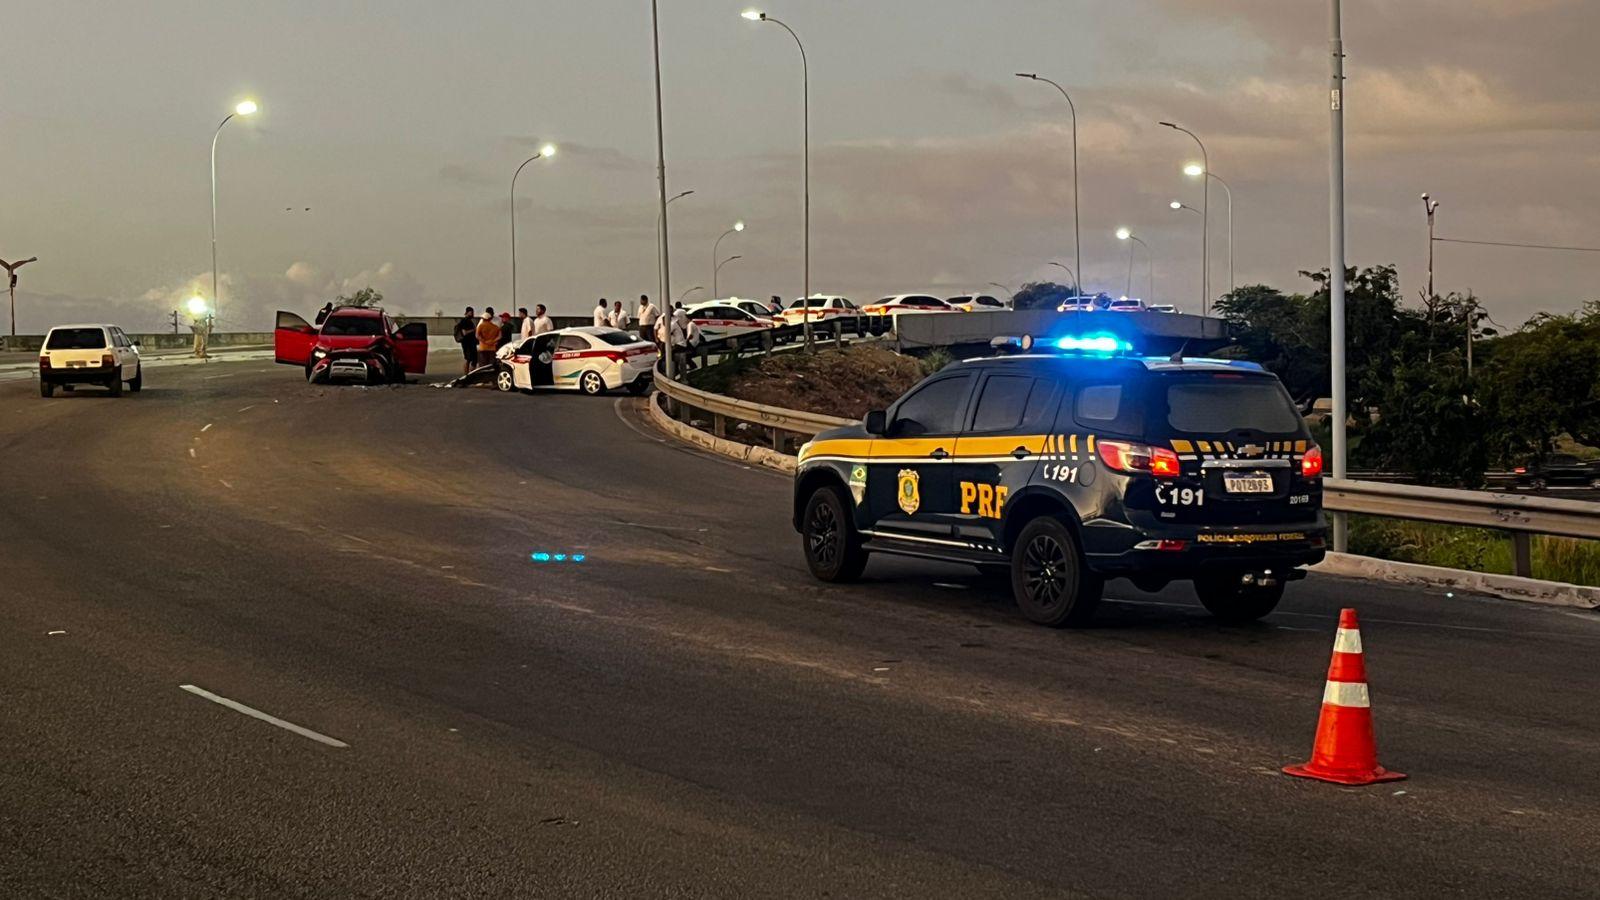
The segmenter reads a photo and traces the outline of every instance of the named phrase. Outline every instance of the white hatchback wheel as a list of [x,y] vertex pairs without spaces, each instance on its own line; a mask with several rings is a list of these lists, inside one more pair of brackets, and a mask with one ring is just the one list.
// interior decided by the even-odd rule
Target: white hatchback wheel
[[506,392],[510,392],[516,389],[512,372],[508,369],[502,369],[497,373],[496,380],[496,386],[499,391]]
[[601,394],[605,389],[605,383],[599,373],[592,371],[588,371],[583,374],[580,380],[580,388],[585,394],[593,396]]

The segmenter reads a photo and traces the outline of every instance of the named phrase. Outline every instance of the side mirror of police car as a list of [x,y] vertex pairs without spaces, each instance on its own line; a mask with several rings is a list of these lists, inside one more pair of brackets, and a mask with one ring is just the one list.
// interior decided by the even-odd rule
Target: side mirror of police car
[[864,422],[864,429],[868,434],[880,436],[887,433],[887,416],[884,410],[872,410],[866,416]]

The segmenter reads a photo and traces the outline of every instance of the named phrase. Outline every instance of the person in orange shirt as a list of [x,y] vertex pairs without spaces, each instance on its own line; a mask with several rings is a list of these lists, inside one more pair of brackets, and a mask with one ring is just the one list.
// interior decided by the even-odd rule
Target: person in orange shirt
[[486,309],[481,316],[475,332],[478,346],[478,366],[493,365],[495,358],[496,352],[501,334],[501,327],[493,319],[492,309]]

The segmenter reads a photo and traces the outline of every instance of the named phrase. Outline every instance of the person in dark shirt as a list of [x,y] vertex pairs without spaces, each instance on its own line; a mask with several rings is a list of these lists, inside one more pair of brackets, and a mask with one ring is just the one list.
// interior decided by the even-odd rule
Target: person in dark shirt
[[462,349],[464,357],[464,373],[470,372],[475,366],[477,355],[477,340],[476,335],[477,319],[473,308],[467,307],[464,315],[455,325],[453,329],[453,336],[455,340]]
[[511,343],[515,336],[516,328],[511,315],[508,311],[500,314],[498,325],[500,329],[500,334],[497,344],[497,349]]

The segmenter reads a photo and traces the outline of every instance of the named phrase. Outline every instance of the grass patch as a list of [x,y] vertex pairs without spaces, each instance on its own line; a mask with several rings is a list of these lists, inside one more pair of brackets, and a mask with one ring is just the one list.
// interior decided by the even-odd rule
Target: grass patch
[[[1508,533],[1493,530],[1353,515],[1350,519],[1350,545],[1352,553],[1389,560],[1501,574],[1512,574],[1512,544]],[[1588,586],[1600,586],[1600,542],[1535,535],[1531,544],[1532,573],[1535,578]]]
[[931,371],[924,362],[879,346],[856,345],[840,349],[824,349],[809,353],[800,351],[745,357],[709,368],[695,378],[696,387],[756,403],[859,420],[870,410],[885,408]]

